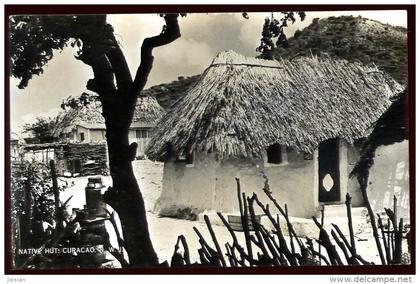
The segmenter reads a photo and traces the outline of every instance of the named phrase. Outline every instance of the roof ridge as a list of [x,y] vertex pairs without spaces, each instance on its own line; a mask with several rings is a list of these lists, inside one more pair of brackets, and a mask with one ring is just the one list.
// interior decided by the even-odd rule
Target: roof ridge
[[213,63],[204,70],[206,70],[212,67],[216,67],[225,65],[234,66],[245,66],[256,67],[271,68],[278,69],[282,69],[285,67],[283,66],[282,66],[264,65],[260,64],[244,63]]

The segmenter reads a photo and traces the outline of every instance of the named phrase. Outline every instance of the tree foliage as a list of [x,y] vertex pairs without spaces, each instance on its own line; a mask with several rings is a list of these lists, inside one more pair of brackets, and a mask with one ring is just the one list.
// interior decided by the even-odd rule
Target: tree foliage
[[[54,188],[51,176],[51,169],[45,164],[35,160],[25,159],[15,160],[12,165],[11,186],[11,214],[13,243],[13,256],[16,267],[33,268],[46,268],[39,264],[46,261],[51,267],[55,264],[54,258],[48,259],[39,254],[23,254],[19,253],[18,249],[39,248],[45,248],[48,243],[54,247],[52,240],[60,231],[62,227],[57,222],[57,216],[60,216],[61,221],[67,223],[70,218],[67,204],[69,199],[58,207],[58,213],[55,204]],[[57,191],[64,191],[68,186],[67,182],[58,184]]]
[[58,140],[58,137],[54,134],[55,123],[54,119],[51,117],[44,118],[42,117],[37,117],[35,122],[31,124],[25,124],[23,127],[23,131],[27,133],[31,133],[34,137],[38,144],[39,143],[49,143],[54,142]]
[[[296,17],[299,17],[302,22],[306,16],[305,12],[281,12],[281,17],[279,20],[274,17],[274,13],[271,14],[271,18],[266,17],[263,27],[262,34],[261,43],[259,47],[257,47],[257,51],[261,53],[262,58],[273,59],[273,51],[276,46],[288,47],[288,41],[283,29],[288,26],[289,23],[294,24],[296,21]],[[277,38],[276,42],[273,41]]]
[[[50,236],[42,229],[43,227],[42,223],[46,223],[53,227],[54,225],[54,198],[50,175],[46,165],[36,161],[28,161],[22,160],[12,164],[11,187],[12,213],[12,221],[15,232],[15,236],[19,235],[17,231],[18,227],[17,222],[19,218],[21,227],[20,232],[22,239],[22,245],[29,244],[33,246],[37,246]],[[26,223],[23,221],[27,219]]]
[[[36,15],[16,15],[10,17],[10,39],[11,75],[21,80],[18,87],[22,89],[26,87],[29,81],[33,76],[42,74],[44,66],[52,59],[55,51],[62,51],[66,46],[78,47],[77,58],[82,60],[83,53],[101,53],[111,49],[114,43],[111,39],[113,32],[112,26],[106,23],[106,15],[68,15],[64,16]],[[91,39],[87,42],[82,41],[87,38]],[[91,50],[95,45],[95,51]]]
[[31,133],[35,139],[37,143],[49,143],[56,142],[63,138],[64,133],[66,128],[70,126],[75,116],[76,112],[75,110],[68,110],[64,111],[61,111],[58,115],[50,117],[37,117],[35,123],[28,123],[23,126],[23,131],[27,133]]
[[30,79],[35,75],[39,75],[43,73],[43,68],[48,61],[52,59],[55,50],[61,50],[66,46],[70,36],[66,33],[59,33],[56,28],[47,24],[46,16],[15,15],[10,18],[10,43],[11,67],[12,65],[11,74],[15,77],[20,79],[19,88],[23,88],[27,86]]
[[91,94],[84,92],[80,95],[81,96],[75,97],[70,96],[64,100],[61,104],[61,108],[64,110],[68,110],[72,109],[76,110],[80,110],[88,106],[92,103],[97,102],[99,101],[99,97],[96,95]]

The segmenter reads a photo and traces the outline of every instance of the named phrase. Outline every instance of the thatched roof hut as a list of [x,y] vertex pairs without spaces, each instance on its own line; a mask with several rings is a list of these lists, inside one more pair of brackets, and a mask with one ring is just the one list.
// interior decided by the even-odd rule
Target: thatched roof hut
[[321,59],[314,57],[303,57],[292,60],[272,61],[245,57],[232,51],[220,53],[183,98],[176,103],[164,116],[158,124],[147,151],[148,157],[155,160],[165,160],[170,153],[182,155],[188,146],[195,150],[216,153],[217,158],[232,157],[243,157],[254,158],[261,157],[269,145],[276,143],[294,148],[299,151],[310,153],[323,141],[331,138],[340,137],[350,142],[365,136],[369,128],[391,104],[389,98],[402,91],[403,87],[388,75],[373,66],[365,66],[343,60]]
[[[156,99],[156,98],[148,96],[140,96],[137,100],[136,107],[134,113],[132,122],[134,123],[139,122],[155,124],[159,119],[161,119],[164,113],[164,109],[160,106]],[[102,115],[102,108],[99,99],[95,100],[92,100],[92,102],[86,106],[79,109],[74,110],[70,110],[72,118],[71,124],[79,124],[90,125],[93,127],[103,127],[105,130],[105,121]]]

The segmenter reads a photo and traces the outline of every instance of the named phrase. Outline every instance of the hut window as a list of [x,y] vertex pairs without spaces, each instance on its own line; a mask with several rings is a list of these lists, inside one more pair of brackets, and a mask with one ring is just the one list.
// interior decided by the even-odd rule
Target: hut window
[[80,133],[80,141],[84,141],[85,139],[85,134],[84,133]]
[[192,165],[194,162],[194,151],[188,151],[186,154],[186,164],[188,164]]
[[193,165],[194,163],[194,151],[191,146],[187,146],[185,149],[185,154],[183,155],[178,156],[177,161],[184,162],[188,165]]
[[148,138],[148,131],[145,129],[141,129],[143,130],[136,130],[136,138]]
[[267,162],[273,164],[281,164],[282,162],[282,152],[281,145],[277,143],[276,144],[270,145],[267,149]]

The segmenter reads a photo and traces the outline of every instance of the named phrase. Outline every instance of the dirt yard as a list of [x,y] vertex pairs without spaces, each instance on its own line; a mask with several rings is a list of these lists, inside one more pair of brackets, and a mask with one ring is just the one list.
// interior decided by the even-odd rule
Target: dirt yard
[[[147,160],[136,160],[133,164],[136,177],[144,197],[151,237],[157,254],[161,262],[166,260],[170,262],[178,235],[182,234],[186,237],[190,247],[192,261],[198,260],[198,256],[197,249],[199,248],[198,239],[193,229],[194,226],[198,228],[206,238],[210,240],[210,236],[207,232],[205,222],[183,220],[170,218],[162,218],[153,213],[153,208],[155,203],[161,192],[163,168],[163,164],[159,163],[155,163]],[[74,208],[83,208],[85,201],[85,193],[84,189],[87,185],[88,177],[78,177],[76,178],[61,178],[61,182],[67,182],[69,186],[60,196],[61,200],[65,201],[71,196],[73,196],[70,201],[69,212]],[[220,235],[221,239],[227,239],[229,233],[226,229],[220,226],[214,226],[215,233]],[[111,242],[116,248],[117,244],[116,237],[110,224],[106,224],[111,238]],[[104,184],[108,187],[112,185],[111,176],[102,176]]]
[[[198,238],[193,229],[194,226],[201,232],[210,245],[212,243],[211,238],[204,221],[192,221],[177,219],[159,217],[153,210],[154,205],[162,190],[162,184],[163,164],[159,163],[155,163],[147,160],[138,160],[133,163],[136,176],[143,194],[145,201],[150,232],[154,247],[158,255],[161,262],[166,260],[170,262],[178,235],[183,234],[186,238],[189,246],[192,263],[198,259],[197,249],[199,248]],[[354,219],[354,223],[357,245],[359,252],[366,260],[380,263],[375,244],[371,234],[371,230],[366,218],[363,217]],[[62,179],[62,181],[67,181],[70,186],[66,191],[61,193],[61,199],[65,200],[71,196],[70,208],[82,208],[85,203],[85,196],[84,189],[87,184],[87,177]],[[225,242],[231,242],[231,237],[228,231],[224,226],[214,225],[213,228],[219,239],[219,242],[223,249]],[[111,225],[107,224],[108,231],[110,232],[111,240],[114,246],[117,246],[116,238]],[[111,178],[108,176],[103,176],[104,185],[111,186]],[[334,219],[326,215],[325,223],[337,222],[337,218]],[[341,227],[347,226],[346,220],[341,220],[338,225]],[[243,236],[239,232],[238,237],[240,242],[243,242]],[[406,243],[404,240],[404,247]]]

